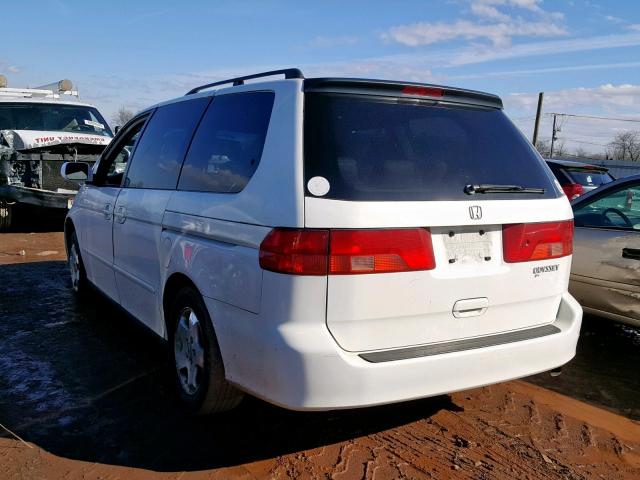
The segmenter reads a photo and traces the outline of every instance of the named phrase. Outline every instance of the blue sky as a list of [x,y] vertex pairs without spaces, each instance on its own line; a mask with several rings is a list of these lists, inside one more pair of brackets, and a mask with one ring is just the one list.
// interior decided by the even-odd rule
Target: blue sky
[[[13,86],[33,86],[68,77],[77,85],[83,98],[97,105],[108,118],[122,105],[136,110],[165,99],[180,95],[194,86],[217,79],[274,68],[299,66],[307,76],[354,76],[422,81],[489,91],[502,95],[508,115],[530,136],[538,91],[545,91],[545,111],[640,119],[640,3],[636,1],[445,0],[441,1],[265,1],[205,2],[126,1],[93,2],[65,0],[27,1],[3,6],[2,18],[4,47],[0,52],[0,70]],[[640,129],[639,123],[594,121],[566,118],[560,135],[569,148],[582,147],[595,152],[617,132],[629,128]],[[542,136],[551,136],[548,114],[542,125]]]

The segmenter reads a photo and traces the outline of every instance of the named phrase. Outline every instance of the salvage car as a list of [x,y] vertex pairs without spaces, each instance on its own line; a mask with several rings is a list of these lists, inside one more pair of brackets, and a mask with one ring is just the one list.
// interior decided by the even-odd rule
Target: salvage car
[[571,272],[570,291],[579,301],[587,312],[640,328],[640,174],[620,179],[583,196],[572,203],[575,219],[574,258]]
[[77,190],[77,184],[64,180],[60,175],[60,168],[65,161],[82,161],[92,165],[113,136],[109,127],[97,109],[91,105],[80,102],[71,82],[64,80],[35,88],[8,88],[4,77],[0,76],[0,230],[6,230],[13,225],[20,214],[36,213],[63,218],[71,204]]
[[[79,162],[64,165],[66,179],[84,182],[64,225],[72,285],[79,296],[92,285],[123,309],[169,343],[175,387],[182,404],[197,414],[233,409],[245,392],[295,410],[326,410],[377,405],[437,395],[556,369],[574,357],[583,311],[567,290],[572,256],[573,216],[570,204],[537,152],[504,114],[499,96],[475,91],[398,81],[334,78],[305,78],[297,68],[226,80],[197,87],[184,96],[144,110],[124,126],[93,168]],[[114,166],[126,162],[124,172]]]
[[581,195],[611,182],[615,180],[606,167],[574,161],[555,159],[547,159],[546,162],[556,177],[569,200],[573,200],[577,198]]

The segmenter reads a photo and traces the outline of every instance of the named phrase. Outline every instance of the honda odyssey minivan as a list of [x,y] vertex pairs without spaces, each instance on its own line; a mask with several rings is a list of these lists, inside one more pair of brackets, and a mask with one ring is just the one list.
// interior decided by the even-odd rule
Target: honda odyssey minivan
[[63,166],[63,176],[83,184],[68,215],[65,230],[73,289],[81,295],[92,285],[169,343],[177,391],[186,408],[199,414],[234,408],[246,393],[293,410],[324,410],[385,404],[441,394],[499,382],[557,368],[574,357],[583,310],[568,293],[573,231],[572,208],[540,156],[503,113],[501,100],[494,95],[462,89],[394,81],[335,78],[305,79],[298,69],[288,69],[198,86],[183,97],[145,109],[124,126],[93,168],[75,161]]

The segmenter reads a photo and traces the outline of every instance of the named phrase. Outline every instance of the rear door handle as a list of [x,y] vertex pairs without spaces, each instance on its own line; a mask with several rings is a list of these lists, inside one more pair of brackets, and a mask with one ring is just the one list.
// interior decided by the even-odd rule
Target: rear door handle
[[636,260],[640,260],[640,249],[627,248],[623,248],[622,253],[622,257]]
[[103,211],[104,218],[107,220],[111,220],[112,216],[112,205],[110,204],[105,204]]

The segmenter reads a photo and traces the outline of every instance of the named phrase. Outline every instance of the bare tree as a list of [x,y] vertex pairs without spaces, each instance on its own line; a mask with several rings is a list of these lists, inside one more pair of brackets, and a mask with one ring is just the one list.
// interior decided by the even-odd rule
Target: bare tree
[[559,140],[561,141],[556,140],[554,143],[553,156],[555,158],[560,158],[564,156],[564,155],[568,153],[564,140]]
[[607,147],[607,155],[615,160],[621,160],[640,161],[640,131],[627,131],[617,134]]
[[122,105],[117,112],[112,115],[111,119],[114,125],[121,126],[128,122],[134,115],[133,111],[129,109]]
[[536,142],[535,147],[542,156],[546,158],[549,156],[550,150],[550,140],[538,139]]
[[582,147],[577,147],[579,148],[576,148],[573,154],[575,157],[582,158],[592,157],[594,156],[587,151],[587,150]]

